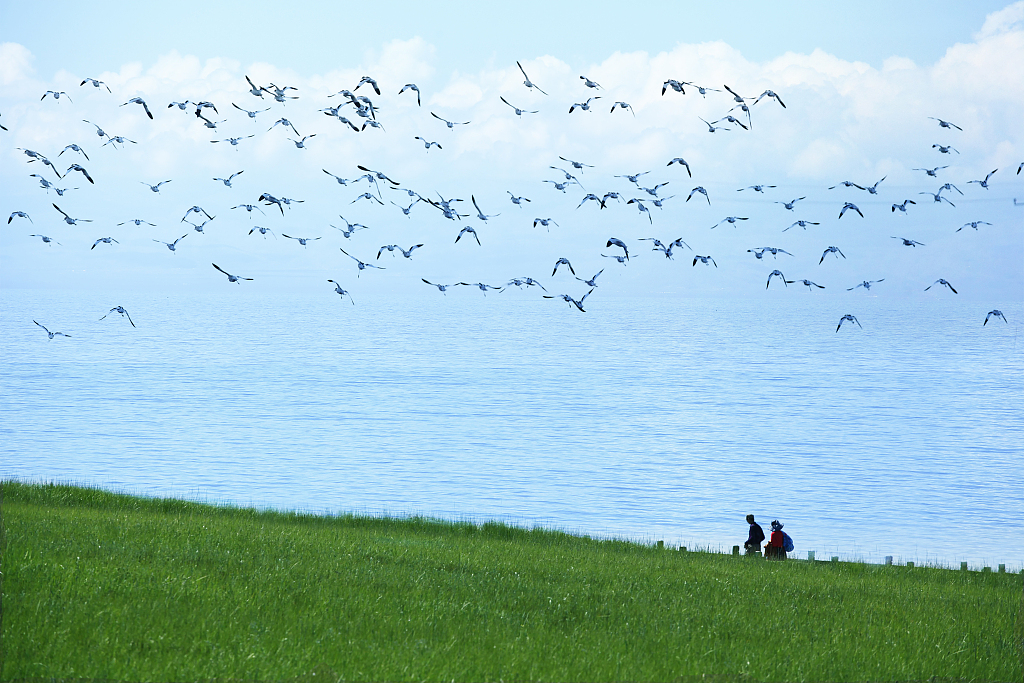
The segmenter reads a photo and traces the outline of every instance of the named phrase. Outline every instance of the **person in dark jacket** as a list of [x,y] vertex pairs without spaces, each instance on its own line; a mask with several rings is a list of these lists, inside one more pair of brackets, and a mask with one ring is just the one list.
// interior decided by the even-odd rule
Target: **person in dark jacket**
[[772,533],[768,544],[765,548],[765,558],[771,560],[785,560],[787,556],[785,548],[785,536],[782,530],[784,525],[777,520],[772,520],[771,525]]
[[755,555],[760,554],[761,548],[761,544],[765,539],[765,535],[761,526],[755,522],[754,515],[748,514],[745,519],[749,525],[749,529],[748,538],[744,545],[747,555]]

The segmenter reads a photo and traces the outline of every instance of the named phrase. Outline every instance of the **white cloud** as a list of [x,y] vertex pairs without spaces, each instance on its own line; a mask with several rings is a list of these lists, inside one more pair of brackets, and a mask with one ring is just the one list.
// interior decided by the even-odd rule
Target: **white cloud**
[[8,42],[0,44],[0,85],[8,86],[20,80],[29,78],[34,71],[31,65],[33,58],[30,51],[22,45]]
[[980,31],[974,34],[975,41],[979,41],[999,34],[1017,30],[1024,28],[1024,1],[1018,1],[1001,10],[988,14]]

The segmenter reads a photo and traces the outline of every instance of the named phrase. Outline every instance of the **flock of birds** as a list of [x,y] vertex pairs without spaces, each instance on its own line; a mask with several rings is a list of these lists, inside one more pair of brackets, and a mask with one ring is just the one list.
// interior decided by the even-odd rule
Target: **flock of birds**
[[[350,203],[367,202],[382,207],[392,205],[411,219],[413,209],[422,206],[421,211],[435,211],[460,226],[455,242],[465,239],[483,245],[476,228],[462,219],[476,220],[479,227],[500,214],[486,214],[472,193],[469,198],[474,212],[461,213],[469,208],[464,199],[416,192],[381,171],[357,165],[360,174],[347,179],[324,168],[324,173],[340,186],[363,189]],[[574,196],[567,205],[578,210],[592,203],[601,211],[614,203],[635,207],[641,219],[645,218],[653,225],[652,208],[662,209],[664,203],[679,196],[658,194],[672,181],[644,182],[651,171],[618,175],[629,189],[597,193],[584,190],[581,177],[592,165],[562,156],[548,166],[556,179],[542,179],[556,191],[568,196],[569,189],[584,193],[577,203]],[[726,84],[721,90],[686,81],[670,79],[663,83],[660,95],[696,93],[705,98],[711,93],[726,93],[730,107],[721,117],[711,121],[700,118],[711,134],[736,130],[750,131],[753,127],[753,108],[763,100],[773,102],[785,110],[786,105],[777,93],[768,89],[756,96],[742,96]],[[373,78],[365,76],[350,90],[344,89],[327,97],[329,103],[318,111],[338,122],[353,134],[374,130],[386,131],[378,115],[382,110],[368,94],[381,95],[380,84]],[[554,278],[562,266],[587,289],[580,295],[551,293],[540,280],[529,277],[516,277],[503,284],[461,281],[447,284],[420,278],[422,282],[444,294],[453,287],[474,287],[486,294],[490,291],[502,292],[506,287],[540,288],[543,298],[561,300],[571,308],[585,313],[584,303],[598,287],[598,277],[604,272],[603,268],[589,278],[579,276],[569,259],[562,257],[555,262],[550,278]],[[612,236],[605,240],[605,249],[612,252],[599,254],[625,267],[640,249],[648,249],[669,260],[688,249],[691,266],[719,267],[712,255],[696,253],[682,237],[664,241],[654,237],[640,238],[635,246],[618,237]],[[18,148],[40,172],[29,174],[48,194],[52,189],[60,199],[71,189],[54,184],[76,173],[92,186],[97,183],[85,166],[73,161],[62,173],[58,164],[39,151]],[[299,99],[298,88],[274,84],[258,85],[245,75],[251,101],[268,104],[265,108],[248,109],[232,101],[231,106],[257,123],[275,106]],[[254,134],[221,137],[218,106],[213,102],[184,100],[169,102],[165,108],[191,113],[198,124],[214,132],[213,144],[226,143],[228,147],[237,147]],[[170,242],[152,239],[174,253],[193,232],[202,233],[215,217],[198,204],[185,211],[179,222],[188,226],[182,235]],[[340,252],[352,261],[358,278],[366,269],[385,269],[377,263],[385,252],[411,260],[424,243],[417,243],[407,247],[397,244],[380,245],[374,259],[365,261],[341,247]],[[227,208],[232,211],[244,210],[250,217],[277,209],[282,217],[291,205],[303,201],[262,192],[255,203],[241,203]],[[580,75],[582,91],[589,97],[568,107],[568,114],[596,109],[605,91],[602,84]],[[267,129],[267,134],[280,126],[297,149],[305,149],[318,134],[301,135],[291,120],[281,115]],[[965,195],[953,182],[945,182],[935,193],[923,191],[917,194],[930,196],[933,203],[956,205],[950,197]],[[84,123],[90,125],[104,147],[140,144],[124,136],[110,135],[97,123],[82,119]],[[800,284],[812,290],[826,288],[808,279],[789,279],[776,267],[766,277],[766,290],[776,281],[779,285]],[[827,189],[843,188],[877,196],[884,177],[871,184],[845,180]],[[793,256],[787,250],[773,246],[746,249],[760,262],[769,254],[774,261],[781,255]],[[711,205],[711,195],[703,186],[698,185],[686,192],[683,202],[698,201]],[[155,118],[148,102],[138,95],[118,104],[119,108],[136,105],[149,120]],[[73,216],[52,200],[51,205],[65,224],[73,226],[93,220]],[[345,227],[330,225],[347,239],[368,226],[341,218]],[[53,159],[66,153],[87,163],[91,161],[84,148],[76,143],[69,143]],[[845,200],[838,212],[838,219],[853,215],[864,218],[864,213],[854,201]],[[432,111],[430,115],[450,130],[471,125],[473,121],[452,121]],[[694,177],[690,165],[682,156],[667,160],[666,167],[684,169],[688,179]],[[536,114],[541,110],[524,109],[500,95],[500,100],[518,117]],[[235,284],[254,279],[233,273],[212,262],[213,268]],[[547,96],[546,92],[530,79],[522,65],[517,62],[526,89]],[[337,279],[327,279],[335,294],[354,302],[349,291]],[[966,185],[977,185],[977,190],[987,191],[997,168],[981,179],[968,180]],[[906,213],[917,201],[908,198],[891,204],[891,213]],[[415,83],[402,85],[397,94],[415,94],[417,106],[422,106],[420,89]],[[806,195],[788,200],[774,200],[783,210],[794,212]],[[828,246],[820,256],[819,266],[829,257],[847,259],[837,246]],[[281,237],[292,240],[304,247],[322,238],[290,235],[282,232]],[[892,236],[900,245],[916,249],[927,245],[914,239],[901,236]],[[610,106],[609,114],[624,110],[636,115],[628,101],[615,100]],[[112,236],[101,236],[92,241],[90,249],[120,243]],[[113,93],[107,83],[87,77],[80,84]],[[759,184],[736,189],[766,195],[775,185]],[[135,326],[128,312],[117,305],[104,314],[100,321],[115,313]],[[924,173],[924,178],[938,178],[946,166],[913,169]],[[925,288],[942,287],[954,295],[958,292],[948,280],[939,278]],[[955,123],[930,116],[943,131],[962,131]],[[19,209],[9,214],[8,225],[17,219],[35,223],[27,212]],[[415,136],[429,154],[432,148],[443,150],[441,142]],[[559,226],[551,217],[533,218],[533,228]],[[211,178],[229,188],[244,169],[226,176]],[[521,208],[532,200],[507,191],[510,203]],[[886,279],[865,280],[848,288],[851,292],[862,287],[867,290]],[[940,154],[960,154],[954,146],[935,143],[932,147]],[[40,98],[65,99],[74,104],[66,92],[49,90]],[[750,219],[743,216],[727,216],[710,229]],[[270,228],[253,225],[247,234],[277,236]],[[853,314],[846,314],[838,322],[836,333],[848,322],[863,327]],[[152,183],[139,181],[155,194],[173,179]],[[799,218],[783,231],[820,223]],[[984,317],[983,326],[993,317],[1007,321],[1001,310],[992,310]],[[48,246],[60,243],[46,234],[31,233]],[[57,336],[71,337],[63,332],[53,331],[33,320],[52,339]],[[977,219],[964,224],[956,231],[990,224]],[[134,219],[116,224],[150,225],[155,225],[143,219]],[[1015,171],[1019,175],[1024,167],[1022,162]],[[392,198],[405,198],[400,204]]]

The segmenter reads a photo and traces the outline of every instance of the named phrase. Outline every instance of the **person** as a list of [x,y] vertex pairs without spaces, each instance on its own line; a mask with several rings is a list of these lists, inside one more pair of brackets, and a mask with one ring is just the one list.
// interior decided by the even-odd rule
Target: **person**
[[749,529],[748,538],[744,545],[747,555],[759,555],[761,551],[761,544],[765,539],[765,535],[761,526],[755,522],[754,514],[748,514],[745,519],[749,525]]
[[784,525],[779,520],[772,520],[771,525],[772,533],[768,544],[765,548],[765,559],[774,560],[785,560],[787,556],[785,548],[785,536],[782,530]]

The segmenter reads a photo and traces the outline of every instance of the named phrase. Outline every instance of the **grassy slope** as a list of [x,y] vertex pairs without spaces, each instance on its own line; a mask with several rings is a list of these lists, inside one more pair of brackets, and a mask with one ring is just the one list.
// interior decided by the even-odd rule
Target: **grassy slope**
[[330,518],[213,507],[179,501],[142,499],[65,486],[33,486],[4,482],[2,677],[81,677],[132,680],[177,680],[222,677],[281,680],[325,666],[344,679],[421,679],[666,680],[696,674],[747,674],[762,680],[921,680],[934,675],[979,680],[1022,680],[1021,576],[839,563],[766,562],[705,553],[683,553],[502,526],[346,517]]

